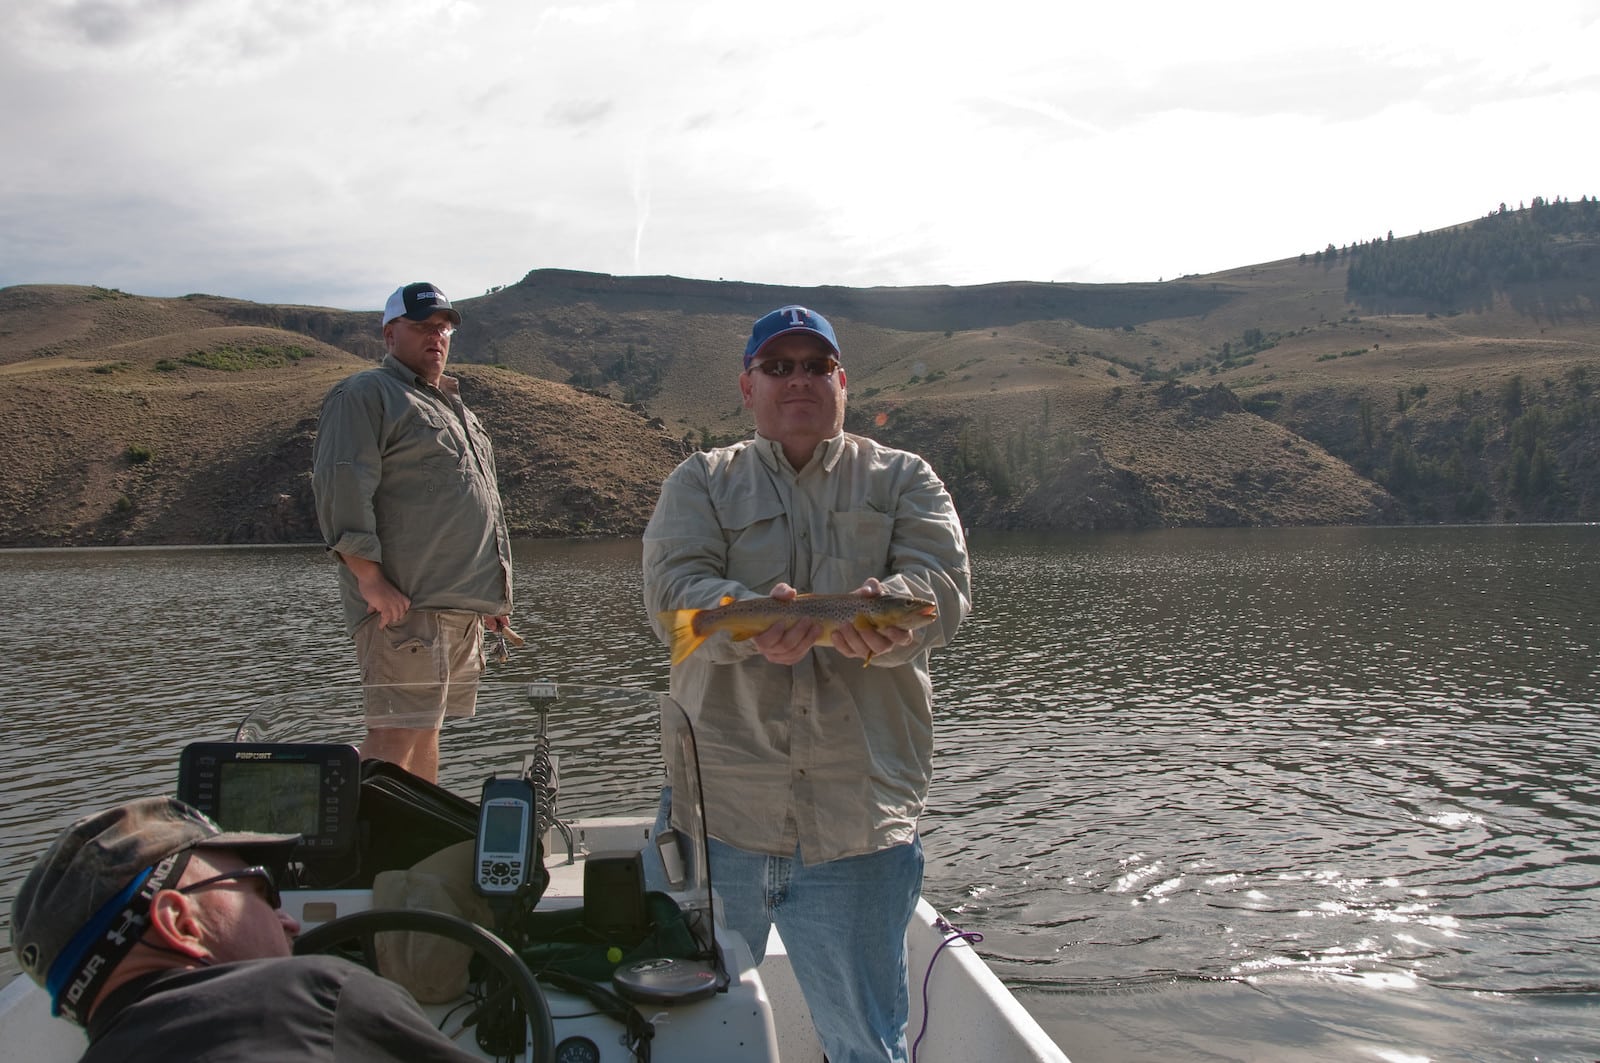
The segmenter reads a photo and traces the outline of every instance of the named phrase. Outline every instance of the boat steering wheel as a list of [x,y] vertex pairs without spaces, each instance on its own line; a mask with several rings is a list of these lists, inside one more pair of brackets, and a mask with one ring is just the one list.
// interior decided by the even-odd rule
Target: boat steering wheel
[[417,909],[373,909],[335,918],[299,936],[292,949],[296,956],[331,952],[333,947],[351,941],[359,942],[366,967],[377,971],[375,935],[392,931],[433,933],[468,946],[506,980],[532,1026],[529,1060],[553,1059],[555,1040],[551,1012],[540,986],[525,962],[500,938],[466,919],[440,912]]

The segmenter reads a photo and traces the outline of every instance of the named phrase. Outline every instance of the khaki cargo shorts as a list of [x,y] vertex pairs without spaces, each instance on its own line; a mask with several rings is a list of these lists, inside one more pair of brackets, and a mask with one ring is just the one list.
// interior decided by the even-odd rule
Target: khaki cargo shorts
[[482,617],[476,612],[411,609],[398,624],[384,629],[375,613],[355,629],[354,637],[363,683],[366,725],[370,728],[439,729],[446,717],[473,717],[477,691],[485,666]]

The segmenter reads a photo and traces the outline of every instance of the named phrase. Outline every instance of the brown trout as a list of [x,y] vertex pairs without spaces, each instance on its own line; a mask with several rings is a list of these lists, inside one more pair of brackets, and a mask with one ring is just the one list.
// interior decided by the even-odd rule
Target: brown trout
[[740,599],[725,596],[717,608],[671,610],[657,614],[661,622],[672,634],[672,665],[676,665],[693,653],[713,632],[729,631],[735,641],[752,638],[776,623],[791,619],[815,620],[824,627],[819,642],[828,642],[835,630],[848,625],[863,630],[896,627],[911,630],[930,624],[937,616],[936,603],[917,598],[887,594],[876,597],[848,594],[802,594],[787,602],[768,597]]

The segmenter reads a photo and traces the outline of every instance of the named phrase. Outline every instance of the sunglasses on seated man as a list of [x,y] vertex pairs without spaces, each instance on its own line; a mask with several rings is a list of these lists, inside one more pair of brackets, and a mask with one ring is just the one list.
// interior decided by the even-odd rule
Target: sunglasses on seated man
[[282,899],[273,875],[265,866],[253,866],[222,873],[176,889],[177,893],[188,894],[228,882],[240,880],[258,880],[262,883],[264,899],[276,910],[282,908]]
[[841,367],[839,361],[832,356],[808,359],[799,363],[789,359],[770,359],[752,365],[750,370],[759,371],[774,378],[786,378],[793,374],[797,365],[810,377],[829,377]]

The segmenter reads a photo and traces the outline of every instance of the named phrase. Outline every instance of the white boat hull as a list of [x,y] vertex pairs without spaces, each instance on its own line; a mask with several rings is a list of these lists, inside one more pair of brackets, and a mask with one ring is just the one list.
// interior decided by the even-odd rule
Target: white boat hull
[[[921,900],[907,935],[911,990],[908,1041],[921,1037],[916,1063],[968,1063],[982,1059],[1021,1063],[1066,1061],[1066,1057],[964,940],[951,941],[932,906]],[[657,1027],[651,1055],[655,1063],[749,1063],[764,1061],[818,1063],[823,1057],[780,936],[774,932],[761,967],[752,967],[750,950],[736,934],[719,929],[719,943],[735,982],[728,992],[698,1004],[640,1009]],[[0,1063],[66,1063],[77,1059],[85,1047],[81,1030],[50,1016],[46,994],[23,975],[0,990]],[[560,840],[552,838],[547,863],[553,877],[539,907],[553,909],[582,904],[584,853],[641,847],[649,824],[643,819],[603,819],[572,824],[581,846],[574,862],[567,865]],[[310,927],[324,919],[370,907],[369,891],[284,891],[285,907]],[[632,1059],[618,1041],[619,1025],[601,1016],[556,1019],[557,1042],[574,1035],[590,1038],[606,1063]],[[551,991],[552,1011],[559,1016],[589,1012],[583,1001]],[[428,1009],[438,1020],[450,1007],[442,1005]],[[469,1035],[457,1042],[475,1051]]]

